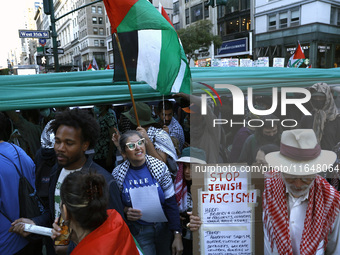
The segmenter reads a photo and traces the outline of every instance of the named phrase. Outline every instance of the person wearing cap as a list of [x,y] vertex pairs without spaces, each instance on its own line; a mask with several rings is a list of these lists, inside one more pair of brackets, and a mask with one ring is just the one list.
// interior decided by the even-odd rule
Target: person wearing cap
[[284,131],[281,138],[280,151],[268,153],[265,158],[269,165],[273,167],[273,171],[266,176],[263,198],[264,249],[266,254],[340,254],[339,236],[340,222],[339,218],[340,204],[340,194],[322,177],[318,173],[332,166],[336,159],[336,156],[334,152],[321,149],[314,131],[311,129],[296,129]]
[[183,255],[191,255],[193,251],[192,250],[192,233],[187,225],[188,225],[189,221],[189,216],[188,212],[192,212],[193,204],[191,194],[192,177],[191,176],[191,164],[206,164],[206,156],[204,151],[200,149],[193,147],[188,147],[183,149],[181,157],[177,161],[179,168],[176,176],[175,183],[175,191],[176,199],[180,214],[182,229],[183,251]]
[[311,93],[311,98],[310,102],[312,109],[312,116],[303,116],[300,122],[300,128],[310,128],[314,130],[319,143],[320,143],[322,149],[332,150],[339,141],[340,143],[340,118],[337,107],[336,107],[330,87],[325,83],[317,83],[310,87],[309,89]]
[[[177,156],[175,148],[168,133],[160,128],[153,127],[158,124],[156,122],[152,117],[151,109],[146,103],[140,102],[136,102],[136,107],[140,126],[137,127],[137,123],[134,112],[134,109],[132,108],[127,112],[121,114],[127,117],[130,121],[136,128],[136,129],[143,137],[146,141],[145,146],[146,146],[147,154],[156,158],[162,161],[167,164],[172,175],[176,175],[177,170],[176,161],[178,157]],[[118,149],[119,147],[119,133],[114,133],[112,138]]]

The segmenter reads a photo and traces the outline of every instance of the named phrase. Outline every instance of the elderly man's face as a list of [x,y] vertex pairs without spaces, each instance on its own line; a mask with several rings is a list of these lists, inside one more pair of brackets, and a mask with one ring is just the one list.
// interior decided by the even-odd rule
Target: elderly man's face
[[293,196],[297,198],[305,195],[308,193],[311,186],[316,177],[316,174],[312,175],[305,175],[301,176],[291,175],[284,173],[282,173],[283,180],[288,190]]

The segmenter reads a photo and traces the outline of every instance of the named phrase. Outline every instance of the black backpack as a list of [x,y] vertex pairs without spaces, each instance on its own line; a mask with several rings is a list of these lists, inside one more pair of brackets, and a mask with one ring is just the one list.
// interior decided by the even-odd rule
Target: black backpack
[[[45,208],[42,201],[41,200],[38,196],[35,189],[32,186],[25,176],[23,175],[21,162],[19,154],[17,150],[13,144],[11,144],[16,151],[18,156],[21,171],[20,171],[15,163],[10,159],[6,156],[1,153],[0,154],[2,156],[9,160],[15,167],[20,177],[19,182],[19,188],[18,193],[19,199],[20,213],[20,217],[25,218],[32,218],[40,215],[44,213],[45,212]],[[12,222],[12,220],[5,214],[1,211],[1,212],[6,218]]]

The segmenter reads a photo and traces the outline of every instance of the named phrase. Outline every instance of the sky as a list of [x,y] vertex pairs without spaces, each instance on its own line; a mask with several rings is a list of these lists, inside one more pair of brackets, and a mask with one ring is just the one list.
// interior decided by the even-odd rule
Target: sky
[[7,63],[8,53],[11,49],[16,48],[20,48],[20,43],[18,30],[24,28],[23,26],[24,22],[23,18],[24,14],[24,10],[29,3],[34,3],[34,0],[7,0],[1,1],[0,16],[0,33],[1,37],[0,42],[0,67],[7,67]]

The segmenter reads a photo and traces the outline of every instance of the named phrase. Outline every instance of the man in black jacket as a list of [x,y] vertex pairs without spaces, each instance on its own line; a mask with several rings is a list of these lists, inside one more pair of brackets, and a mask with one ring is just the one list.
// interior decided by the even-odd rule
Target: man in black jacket
[[[123,217],[123,208],[120,197],[118,188],[111,175],[104,169],[92,161],[92,159],[86,157],[85,153],[89,148],[93,148],[98,137],[99,133],[99,126],[93,117],[86,112],[78,109],[62,112],[56,116],[55,120],[51,124],[51,129],[55,134],[55,140],[54,149],[56,153],[57,163],[51,171],[49,190],[49,200],[48,209],[46,213],[38,217],[31,219],[26,219],[20,218],[13,223],[13,231],[26,237],[29,233],[23,231],[21,222],[51,227],[55,219],[59,217],[60,213],[60,187],[65,177],[69,174],[76,171],[91,172],[95,172],[103,175],[107,181],[109,192],[109,209],[116,209]],[[60,246],[56,250],[58,254],[66,254],[67,247]]]

